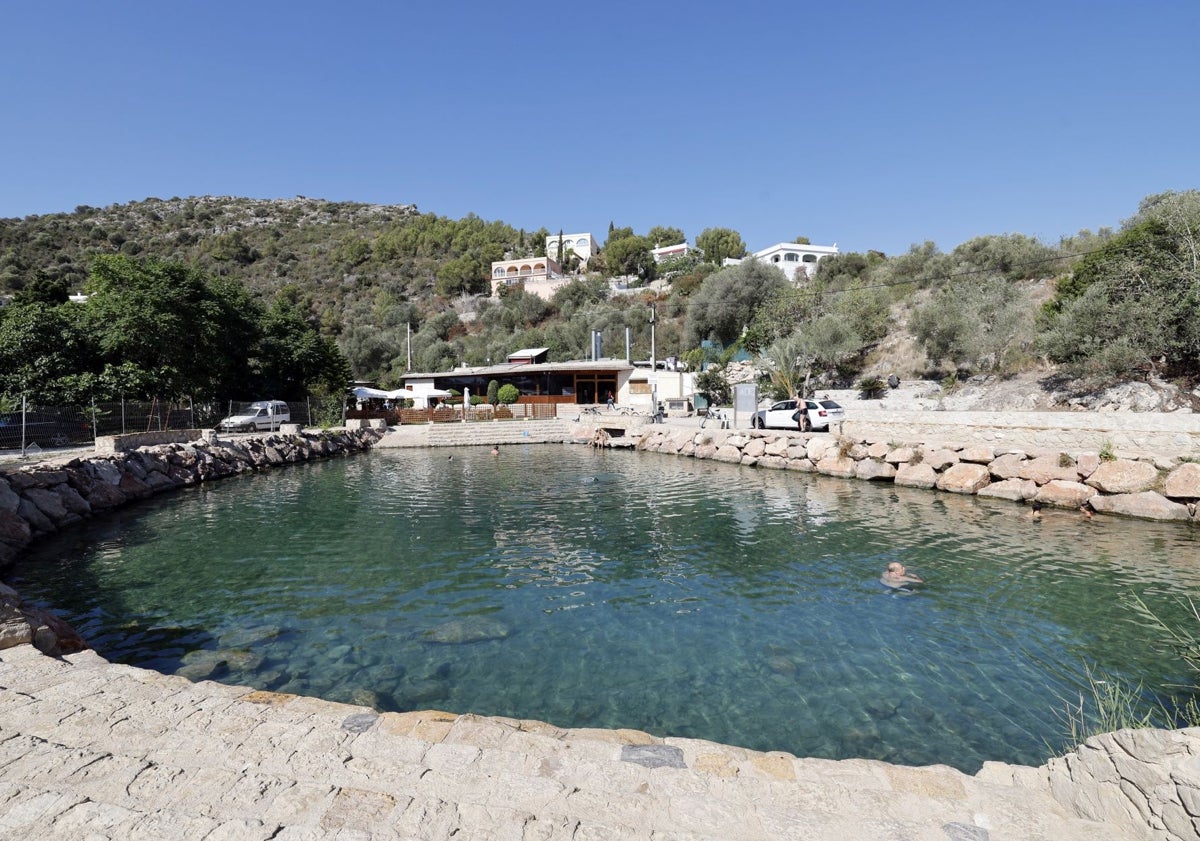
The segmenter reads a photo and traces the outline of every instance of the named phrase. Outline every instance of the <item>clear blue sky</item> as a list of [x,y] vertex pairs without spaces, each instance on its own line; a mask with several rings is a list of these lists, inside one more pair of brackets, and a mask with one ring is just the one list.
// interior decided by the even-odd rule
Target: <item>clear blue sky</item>
[[1119,225],[1147,194],[1200,187],[1200,49],[1198,0],[987,2],[662,2],[553,3],[437,2],[37,2],[5,3],[0,95],[0,218],[49,213],[144,199],[209,194],[270,198],[296,196],[379,203],[416,203],[422,211],[458,218],[471,212],[520,227],[591,231],[603,243],[610,221],[642,233],[655,224],[680,227],[691,241],[706,226],[734,227],[752,250],[801,235],[845,250],[903,252],[912,244],[932,239],[945,251],[977,235],[1021,232],[1052,243],[1080,229]]

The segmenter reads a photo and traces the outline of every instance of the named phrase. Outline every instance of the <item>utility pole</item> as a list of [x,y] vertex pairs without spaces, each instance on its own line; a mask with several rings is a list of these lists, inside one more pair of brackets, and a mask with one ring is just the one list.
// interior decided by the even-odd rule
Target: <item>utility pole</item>
[[654,304],[652,302],[649,306],[649,319],[651,336],[650,351],[650,362],[651,366],[650,379],[652,390],[652,415],[656,418],[658,417],[657,376],[655,334],[656,312]]

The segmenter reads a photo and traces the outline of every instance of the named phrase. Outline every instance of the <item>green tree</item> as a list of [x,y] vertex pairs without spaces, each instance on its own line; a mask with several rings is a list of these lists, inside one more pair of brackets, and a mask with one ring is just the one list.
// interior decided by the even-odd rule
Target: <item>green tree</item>
[[650,229],[646,235],[646,239],[653,243],[653,247],[660,247],[679,244],[686,242],[686,238],[682,230],[675,227],[655,226]]
[[1008,371],[1015,355],[1032,340],[1032,304],[1021,288],[999,276],[958,278],[939,291],[933,299],[915,311],[910,320],[910,329],[924,348],[929,361],[935,366],[947,359],[960,368]]
[[1071,275],[1059,281],[1054,298],[1042,310],[1038,344],[1053,361],[1064,363],[1076,375],[1109,379],[1128,375],[1134,366],[1144,370],[1195,375],[1200,365],[1200,255],[1200,190],[1155,194],[1143,200],[1138,214],[1126,223],[1124,229],[1078,263]]
[[720,266],[725,258],[739,259],[746,255],[746,247],[739,233],[732,229],[716,227],[704,229],[696,238],[696,245],[703,253],[707,261],[715,265]]
[[739,264],[727,267],[707,277],[696,292],[691,295],[688,302],[684,340],[686,346],[695,347],[704,339],[715,339],[724,345],[731,345],[739,339],[743,330],[753,323],[757,311],[764,303],[789,285],[785,275],[775,266],[749,259]]
[[499,401],[498,396],[500,385],[498,380],[493,379],[489,381],[487,388],[487,402],[493,406],[497,405]]
[[608,271],[613,275],[635,275],[643,281],[654,279],[655,263],[650,252],[653,246],[650,241],[644,237],[634,236],[626,236],[606,245],[604,253]]
[[83,320],[83,307],[75,304],[50,305],[41,301],[0,308],[0,395],[28,395],[37,402],[83,402],[89,395],[79,393],[62,381],[67,375],[98,371],[95,346]]
[[520,391],[516,386],[510,383],[506,383],[498,388],[497,397],[500,404],[509,405],[516,403],[520,396]]

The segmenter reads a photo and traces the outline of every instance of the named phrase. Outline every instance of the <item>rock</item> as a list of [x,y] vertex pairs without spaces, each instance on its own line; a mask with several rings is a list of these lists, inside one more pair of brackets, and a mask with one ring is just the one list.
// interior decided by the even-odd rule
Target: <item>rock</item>
[[766,657],[765,664],[770,671],[776,674],[787,676],[791,676],[797,673],[797,665],[791,658],[781,655],[775,655]]
[[809,473],[816,472],[816,467],[813,462],[806,458],[792,458],[788,460],[788,469]]
[[0,474],[0,512],[6,511],[15,512],[19,506],[20,500],[19,496],[10,486],[7,480]]
[[983,445],[972,445],[966,447],[959,455],[960,461],[967,462],[985,464],[990,464],[995,458],[995,452],[992,447]]
[[990,474],[986,464],[978,463],[959,462],[948,468],[937,480],[938,489],[952,493],[973,494],[989,484]]
[[916,451],[913,447],[906,446],[902,446],[889,451],[885,458],[888,463],[895,464],[907,463],[912,461],[915,455]]
[[81,516],[91,515],[91,506],[74,488],[67,484],[63,484],[53,487],[52,491],[57,494],[64,508],[71,513]]
[[1101,463],[1090,475],[1086,483],[1108,494],[1116,494],[1137,493],[1149,489],[1158,481],[1159,475],[1158,470],[1150,463],[1118,459]]
[[1053,480],[1060,480],[1076,482],[1078,478],[1078,473],[1073,459],[1068,458],[1064,459],[1059,455],[1046,455],[1032,459],[1021,464],[1018,474],[1020,478],[1033,480],[1040,485],[1044,485]]
[[978,496],[1005,499],[1013,501],[1031,500],[1037,496],[1037,484],[1031,480],[1024,480],[1014,477],[989,484],[978,491]]
[[741,458],[739,463],[745,466],[756,466],[759,460],[758,458],[746,455],[743,455]]
[[1159,520],[1191,520],[1191,515],[1187,506],[1173,502],[1152,490],[1139,493],[1108,495],[1098,495],[1091,498],[1090,505],[1098,512],[1119,514],[1146,519]]
[[425,631],[421,636],[422,641],[438,644],[463,644],[489,640],[506,639],[511,633],[509,626],[500,620],[490,617],[468,617],[463,619],[452,620]]
[[742,450],[743,455],[753,458],[757,458],[763,455],[766,450],[766,442],[761,438],[756,437],[746,443]]
[[869,481],[890,480],[894,479],[897,471],[895,466],[886,462],[873,458],[869,458],[857,463],[856,478]]
[[712,458],[717,461],[736,464],[741,462],[741,458],[742,454],[740,448],[730,445],[728,442],[718,447]]
[[59,525],[68,520],[71,516],[70,512],[66,509],[60,496],[52,491],[38,487],[32,487],[24,491],[24,498],[34,504],[47,518]]
[[989,463],[989,470],[992,475],[1000,479],[1020,478],[1020,472],[1026,460],[1022,453],[1008,453],[998,457],[993,461]]
[[923,463],[927,465],[935,471],[942,471],[955,464],[959,461],[958,455],[953,451],[946,449],[930,449],[925,451],[923,459]]
[[1056,479],[1048,482],[1040,487],[1035,498],[1038,502],[1057,507],[1070,508],[1077,508],[1085,502],[1098,498],[1096,490],[1089,486],[1075,481]]
[[866,454],[868,458],[879,460],[885,459],[891,449],[886,442],[876,442],[869,445]]
[[764,455],[757,460],[757,466],[761,468],[776,469],[786,469],[788,466],[788,458],[777,455]]
[[1097,453],[1085,453],[1079,454],[1076,460],[1076,471],[1085,480],[1100,466],[1101,461]]
[[694,453],[694,457],[698,459],[711,459],[716,455],[717,447],[711,443],[705,443],[703,444],[697,444]]
[[937,476],[932,467],[922,462],[917,464],[904,464],[898,468],[894,481],[896,485],[929,489],[936,487]]
[[30,500],[22,498],[17,511],[18,516],[26,522],[35,534],[41,534],[53,532],[56,528],[54,522],[49,518]]
[[818,473],[843,478],[853,478],[857,471],[857,463],[851,458],[838,455],[835,449],[831,454],[827,455],[815,464]]
[[1184,463],[1179,465],[1170,472],[1165,481],[1163,491],[1166,497],[1188,499],[1200,499],[1200,464],[1194,463]]
[[0,542],[15,546],[23,546],[30,541],[32,536],[29,522],[15,511],[0,509]]
[[819,462],[824,456],[827,450],[835,446],[835,442],[827,437],[814,437],[808,441],[806,450],[807,458],[815,464]]
[[778,437],[767,442],[764,447],[764,454],[774,456],[786,456],[789,450],[790,442],[788,438],[784,437]]

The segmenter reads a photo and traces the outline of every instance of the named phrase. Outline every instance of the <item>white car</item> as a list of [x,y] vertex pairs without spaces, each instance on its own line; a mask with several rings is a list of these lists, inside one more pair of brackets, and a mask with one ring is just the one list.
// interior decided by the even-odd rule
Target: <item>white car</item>
[[[757,428],[799,429],[798,422],[792,418],[797,409],[797,402],[794,398],[774,403],[771,407],[757,411],[752,420],[752,425]],[[844,409],[836,402],[828,399],[816,400],[809,398],[806,402],[811,425],[813,430],[828,430],[832,424],[843,422],[845,416]]]
[[225,418],[217,425],[218,430],[235,432],[248,431],[278,430],[281,424],[290,423],[290,409],[285,401],[272,400],[254,402],[244,411]]

